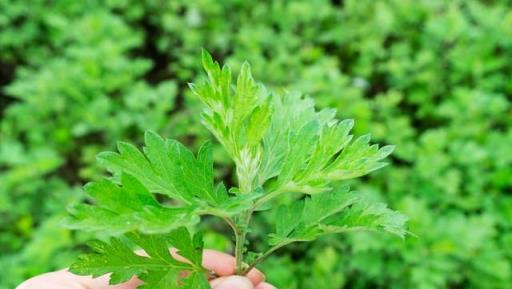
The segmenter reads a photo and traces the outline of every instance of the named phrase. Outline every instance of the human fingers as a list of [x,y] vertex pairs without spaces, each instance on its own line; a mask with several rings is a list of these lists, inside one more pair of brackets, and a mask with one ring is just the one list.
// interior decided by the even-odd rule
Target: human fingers
[[254,289],[254,287],[252,281],[245,277],[239,276],[228,276],[226,277],[221,277],[211,281],[210,284],[211,285],[213,289]]
[[[213,271],[217,276],[228,276],[235,275],[236,263],[234,257],[228,254],[219,251],[208,249],[203,249],[203,258],[202,263],[203,267]],[[265,277],[263,273],[257,269],[253,267],[245,276],[254,284],[252,285],[257,285],[264,281]],[[176,248],[171,248],[170,251],[171,255],[177,260],[189,263],[189,261],[180,255]],[[143,256],[147,256],[146,252],[140,250],[136,253]]]
[[109,276],[107,275],[97,278],[93,278],[89,276],[81,276],[75,275],[66,270],[62,270],[54,272],[46,273],[32,278],[19,285],[16,289],[82,289],[86,288],[99,289],[134,289],[142,283],[134,277],[129,281],[125,283],[117,285],[109,285]]
[[[203,252],[203,266],[208,269],[214,271],[216,275],[221,276],[229,276],[235,274],[235,258],[228,254],[213,250],[205,249]],[[245,276],[255,285],[260,284],[265,278],[263,273],[257,269],[253,269]]]
[[254,288],[256,289],[277,289],[276,287],[266,282],[263,282],[261,283]]

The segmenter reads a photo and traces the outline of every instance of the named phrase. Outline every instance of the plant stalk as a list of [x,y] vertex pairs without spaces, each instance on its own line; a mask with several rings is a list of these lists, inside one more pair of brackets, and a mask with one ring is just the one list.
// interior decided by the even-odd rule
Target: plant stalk
[[237,222],[237,230],[235,233],[235,250],[236,272],[237,275],[241,275],[245,269],[244,262],[243,264],[245,247],[246,237],[252,213],[253,212],[247,211],[249,212],[242,213],[239,218],[239,222]]
[[284,246],[288,244],[293,242],[293,240],[289,240],[291,241],[281,243],[272,247],[260,256],[244,269],[242,273],[239,275],[245,275],[268,257],[274,252]]

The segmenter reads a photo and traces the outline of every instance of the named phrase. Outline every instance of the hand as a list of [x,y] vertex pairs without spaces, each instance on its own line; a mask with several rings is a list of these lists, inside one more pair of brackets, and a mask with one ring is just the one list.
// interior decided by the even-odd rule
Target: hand
[[[212,250],[203,250],[203,266],[221,277],[209,281],[213,289],[277,289],[264,281],[265,277],[259,270],[253,269],[244,277],[234,275],[235,271],[235,259],[231,256],[227,254]],[[52,272],[37,276],[26,281],[17,287],[17,289],[134,289],[143,282],[134,277],[129,281],[125,283],[117,285],[109,285],[109,276],[107,275],[97,278],[93,278],[86,276],[81,276],[75,275],[66,270]]]

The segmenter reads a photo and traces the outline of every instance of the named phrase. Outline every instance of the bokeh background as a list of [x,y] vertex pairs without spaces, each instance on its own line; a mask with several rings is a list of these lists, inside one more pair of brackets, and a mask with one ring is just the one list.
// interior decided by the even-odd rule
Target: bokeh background
[[[357,189],[385,201],[410,217],[410,230],[418,236],[403,241],[389,235],[362,233],[324,238],[312,244],[299,244],[283,250],[263,265],[269,280],[281,289],[391,288],[395,289],[474,288],[489,289],[512,288],[512,2],[505,0],[348,0],[344,1],[146,0],[25,0],[0,0],[0,289],[11,289],[26,277],[69,265],[77,254],[87,249],[82,244],[93,236],[69,231],[58,225],[68,206],[83,199],[80,187],[89,180],[100,178],[104,171],[94,163],[97,152],[113,149],[118,139],[140,144],[147,128],[195,147],[209,135],[199,122],[199,105],[186,86],[201,77],[199,56],[202,46],[237,71],[245,59],[251,63],[255,77],[274,89],[301,90],[315,98],[319,108],[335,107],[340,118],[355,118],[355,134],[371,132],[376,142],[397,145],[390,166],[352,184]],[[213,220],[207,220],[207,245],[230,251],[229,238]],[[232,166],[220,152],[218,159],[218,178],[231,178]],[[271,221],[259,218],[251,239],[257,243]]]

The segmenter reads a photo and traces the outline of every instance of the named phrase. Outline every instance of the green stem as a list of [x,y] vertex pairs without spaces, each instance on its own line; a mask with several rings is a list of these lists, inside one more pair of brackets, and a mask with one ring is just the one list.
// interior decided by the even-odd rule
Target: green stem
[[265,258],[273,252],[285,244],[276,247],[263,254],[261,260],[252,264],[248,268],[243,264],[244,257],[244,253],[246,237],[247,232],[252,215],[257,208],[281,193],[285,192],[287,188],[281,188],[277,190],[272,192],[254,203],[252,207],[246,212],[242,214],[239,219],[238,225],[236,225],[237,230],[235,232],[235,249],[236,271],[236,275],[244,275]]
[[253,213],[249,211],[240,215],[238,224],[237,225],[237,230],[235,233],[235,250],[236,272],[237,275],[241,275],[244,270],[244,262],[243,264],[244,257],[245,245],[247,232],[252,214]]
[[243,245],[245,242],[245,234],[246,234],[243,229],[239,226],[230,218],[224,218],[224,219],[229,225],[232,229],[235,236],[235,246],[236,272],[237,272],[241,271],[241,267],[243,263]]
[[230,226],[233,231],[233,232],[235,235],[236,236],[238,229],[237,227],[231,218],[227,217],[223,217],[222,219]]
[[293,242],[293,240],[289,240],[289,241],[284,242],[276,245],[272,247],[260,256],[255,260],[248,266],[246,267],[240,275],[245,275],[251,270],[263,261],[274,252],[284,246]]
[[245,234],[241,233],[237,234],[236,235],[235,251],[236,269],[236,274],[239,274],[242,270],[244,245],[243,244],[245,241]]
[[[250,221],[253,214],[260,206],[269,201],[280,194],[284,193],[295,188],[295,184],[291,182],[269,193],[253,203],[250,209],[240,215],[235,224],[236,229],[235,232],[235,249],[236,271],[236,275],[244,275],[248,272],[247,265],[243,263],[244,257],[246,237]],[[237,173],[240,189],[242,194],[251,192],[252,190],[253,177],[243,174],[238,168],[244,166],[238,163],[235,158],[235,162],[237,167]],[[251,268],[255,266],[255,264],[253,264]],[[279,249],[278,247],[273,250]],[[269,255],[271,252],[268,252]]]

